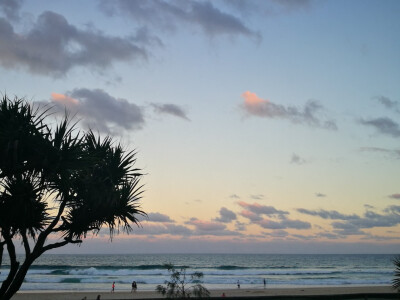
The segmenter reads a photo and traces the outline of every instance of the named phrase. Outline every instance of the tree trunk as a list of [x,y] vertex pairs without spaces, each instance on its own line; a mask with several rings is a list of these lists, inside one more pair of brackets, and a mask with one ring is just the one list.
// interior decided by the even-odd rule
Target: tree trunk
[[[4,245],[4,243],[2,242],[0,242],[0,269],[1,269],[3,257]],[[1,271],[0,273],[1,275]]]
[[9,273],[7,277],[3,282],[0,289],[0,299],[3,299],[3,297],[13,280],[15,275],[17,272],[19,267],[19,263],[16,259],[16,254],[14,245],[9,235],[4,235],[4,232],[3,234],[7,244],[7,249],[9,254],[10,260],[10,269]]
[[25,262],[22,265],[18,270],[12,281],[9,285],[8,288],[3,296],[0,296],[0,300],[8,300],[12,298],[12,297],[20,288],[30,267],[33,262],[37,257],[34,257],[32,253],[30,256],[26,258]]
[[7,278],[3,283],[0,290],[0,300],[7,300],[11,299],[14,295],[20,288],[30,267],[35,260],[48,250],[66,245],[67,241],[44,246],[46,238],[45,234],[38,239],[36,244],[32,253],[26,255],[25,260],[21,266],[16,260],[15,249],[11,248],[14,246],[11,242],[9,252],[11,262],[10,272]]
[[3,282],[0,289],[0,299],[2,300],[5,294],[13,280],[18,270],[19,264],[17,261],[16,263],[11,265],[9,273],[7,277]]

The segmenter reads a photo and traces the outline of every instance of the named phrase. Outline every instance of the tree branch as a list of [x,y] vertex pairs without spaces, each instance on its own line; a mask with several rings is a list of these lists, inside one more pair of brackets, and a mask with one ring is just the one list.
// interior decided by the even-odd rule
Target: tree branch
[[64,198],[61,203],[56,217],[53,220],[44,232],[48,233],[46,235],[46,236],[50,233],[57,224],[58,223],[65,208],[66,204],[67,201],[65,197]]
[[64,198],[61,203],[58,212],[56,216],[47,228],[39,234],[36,244],[33,251],[37,253],[43,253],[42,249],[46,240],[48,236],[53,230],[54,227],[56,226],[60,219],[65,208],[67,200]]
[[66,239],[62,242],[55,243],[47,245],[42,248],[42,253],[46,252],[47,251],[52,249],[57,248],[64,246],[69,243],[75,244],[82,243],[82,240],[74,240],[66,238],[64,238]]
[[25,250],[26,257],[28,257],[31,253],[31,251],[28,239],[26,233],[26,231],[22,232],[21,231],[22,240],[23,238],[23,243]]

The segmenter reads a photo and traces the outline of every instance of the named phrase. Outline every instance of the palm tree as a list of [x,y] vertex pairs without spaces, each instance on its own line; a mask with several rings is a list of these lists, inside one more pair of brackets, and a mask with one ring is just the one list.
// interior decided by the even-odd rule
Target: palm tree
[[[0,299],[10,299],[20,287],[31,264],[46,251],[72,243],[81,243],[89,232],[97,233],[104,227],[108,227],[111,239],[120,229],[126,232],[132,231],[131,224],[138,224],[137,215],[145,215],[138,203],[142,195],[142,187],[139,183],[141,176],[140,170],[135,167],[135,153],[125,151],[119,143],[115,145],[111,137],[100,138],[95,136],[92,131],[85,133],[76,132],[75,124],[70,125],[67,115],[53,130],[44,123],[48,115],[48,110],[41,111],[33,109],[31,105],[20,99],[11,100],[5,95],[0,102],[0,266],[2,261],[3,250],[6,246],[10,261],[10,271],[0,288]],[[25,251],[25,259],[21,265],[16,256],[15,240],[22,240]],[[51,214],[48,204],[52,200],[57,206],[56,212]],[[59,241],[52,243],[48,242],[48,236],[59,236]]]
[[392,287],[395,289],[400,290],[400,256],[398,257],[396,257],[393,261],[394,266],[395,264],[395,271],[394,275],[395,277],[392,281]]

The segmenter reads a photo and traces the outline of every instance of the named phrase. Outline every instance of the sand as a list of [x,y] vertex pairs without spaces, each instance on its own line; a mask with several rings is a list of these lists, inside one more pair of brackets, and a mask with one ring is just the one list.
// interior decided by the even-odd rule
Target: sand
[[[222,293],[225,293],[226,297],[245,297],[280,296],[297,296],[320,295],[368,294],[391,294],[395,292],[390,286],[363,286],[361,287],[330,287],[296,288],[277,288],[255,289],[238,289],[216,290],[211,290],[211,297],[221,297]],[[162,296],[154,291],[138,291],[134,293],[130,293],[129,291],[117,291],[113,293],[103,291],[101,292],[80,292],[62,291],[58,292],[50,291],[31,292],[20,291],[11,299],[20,300],[31,300],[35,299],[48,300],[60,300],[73,299],[80,300],[86,296],[88,300],[96,299],[97,295],[101,295],[101,300],[112,299],[140,299],[163,298]]]

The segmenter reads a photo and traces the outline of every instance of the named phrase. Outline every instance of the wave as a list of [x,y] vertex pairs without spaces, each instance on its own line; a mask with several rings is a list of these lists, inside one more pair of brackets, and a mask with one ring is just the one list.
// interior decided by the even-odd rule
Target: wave
[[[390,285],[390,278],[373,278],[365,279],[347,278],[336,277],[332,278],[299,278],[295,280],[287,278],[278,278],[272,279],[268,278],[267,282],[267,286],[285,285],[302,286],[316,286],[355,285]],[[99,284],[107,286],[114,281],[119,285],[125,285],[129,286],[132,282],[132,278],[116,277],[80,277],[58,278],[40,277],[38,278],[27,278],[25,282],[32,284],[40,284],[44,285],[53,284],[73,284],[77,285],[86,284]],[[215,285],[236,286],[237,278],[226,277],[224,278],[208,278],[202,281],[205,285],[211,286]],[[147,286],[153,286],[164,283],[161,278],[152,277],[144,280],[137,280],[139,288]],[[242,285],[262,286],[262,278],[245,278],[241,277],[240,281]]]
[[[321,269],[271,269],[237,268],[233,266],[220,266],[215,268],[201,269],[188,269],[187,271],[188,275],[194,271],[200,271],[206,276],[337,276],[335,275],[354,276],[368,274],[378,276],[390,276],[394,273],[392,269]],[[27,274],[34,275],[43,275],[62,276],[73,275],[96,276],[134,276],[138,277],[143,276],[154,276],[156,277],[169,276],[167,269],[155,269],[151,268],[145,269],[139,269],[136,267],[125,268],[117,267],[100,268],[94,267],[85,267],[80,268],[72,267],[66,268],[51,268],[47,269],[41,268],[34,268],[29,270]],[[2,270],[2,276],[6,276],[9,270]]]
[[[103,265],[98,264],[92,267],[96,267],[106,269],[113,269],[128,268],[140,270],[157,269],[168,269],[168,265],[166,264],[160,264],[138,265],[117,265],[119,266]],[[36,264],[31,266],[32,269],[60,269],[81,268],[85,268],[88,266],[86,265],[57,265],[39,264],[41,265]],[[190,266],[186,265],[175,265],[173,266],[177,269],[184,268],[191,268]]]
[[[210,266],[200,266],[178,265],[174,265],[174,269],[179,269],[183,268],[190,269],[205,269],[207,268],[221,270],[235,270],[258,269],[295,269],[300,268],[297,266],[286,266],[282,265],[278,266],[255,266],[249,267],[234,265],[222,265],[214,267]],[[152,264],[148,265],[120,265],[116,266],[104,265],[94,265],[93,267],[104,269],[123,269],[146,270],[167,270],[168,266],[165,264]],[[50,269],[63,270],[67,270],[73,268],[81,269],[89,267],[86,265],[53,265],[41,264],[39,265],[32,265],[30,269],[35,270],[43,270]],[[8,268],[10,266],[4,265]],[[325,267],[328,268],[333,268],[331,267]]]
[[84,279],[82,278],[66,278],[62,279],[58,282],[63,283],[82,283],[80,282]]
[[223,270],[240,270],[247,269],[249,268],[237,266],[231,265],[222,265],[217,267],[216,268],[216,269]]

